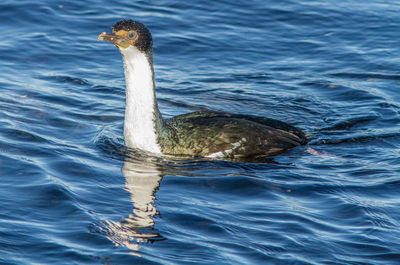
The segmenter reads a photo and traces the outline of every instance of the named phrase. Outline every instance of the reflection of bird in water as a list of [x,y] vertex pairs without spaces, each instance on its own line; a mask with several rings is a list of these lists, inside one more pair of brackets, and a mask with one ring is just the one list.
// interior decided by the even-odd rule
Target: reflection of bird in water
[[126,84],[126,104],[124,126],[124,137],[126,146],[158,154],[200,156],[214,158],[232,158],[257,157],[278,154],[293,147],[306,143],[307,139],[303,132],[299,129],[281,121],[250,115],[241,115],[209,111],[191,113],[164,120],[159,111],[155,94],[155,87],[152,52],[153,45],[151,33],[143,24],[132,20],[124,20],[114,24],[111,34],[100,33],[97,39],[110,42],[117,46],[123,56]]
[[[131,250],[136,251],[139,249],[139,243],[160,240],[164,240],[159,234],[155,233],[153,228],[154,222],[153,217],[158,213],[154,205],[155,193],[159,186],[162,178],[161,173],[158,169],[156,163],[152,161],[125,161],[122,169],[122,173],[125,178],[125,188],[130,194],[131,201],[134,207],[133,212],[121,222],[107,220],[100,229],[106,234],[107,238],[113,242],[117,246],[124,246]],[[130,254],[139,255],[135,251]]]

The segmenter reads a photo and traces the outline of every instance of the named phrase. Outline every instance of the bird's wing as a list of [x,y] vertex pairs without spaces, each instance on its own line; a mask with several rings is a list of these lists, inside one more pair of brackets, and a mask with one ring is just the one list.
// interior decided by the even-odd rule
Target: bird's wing
[[[292,147],[302,144],[305,138],[296,134],[298,129],[282,122],[270,119],[247,115],[235,115],[226,113],[214,112],[196,112],[183,115],[177,116],[166,121],[167,125],[173,128],[175,140],[170,142],[170,145],[166,147],[172,155],[177,153],[192,155],[218,157],[240,157],[266,155],[271,155],[280,153]],[[286,131],[289,127],[290,131]]]

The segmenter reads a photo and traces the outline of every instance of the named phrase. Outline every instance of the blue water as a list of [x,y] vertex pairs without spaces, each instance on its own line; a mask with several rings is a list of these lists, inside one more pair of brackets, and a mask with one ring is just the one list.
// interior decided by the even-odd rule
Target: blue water
[[[307,1],[294,0],[252,1],[137,1],[117,0],[100,3],[96,1],[15,1],[3,0],[0,4],[0,174],[0,264],[400,264],[400,15],[400,2],[387,0]],[[304,129],[311,139],[309,144],[259,163],[194,159],[185,160],[151,157],[136,150],[128,150],[123,145],[122,127],[125,101],[122,62],[118,50],[110,44],[96,41],[98,33],[111,30],[112,24],[123,18],[137,19],[147,25],[153,33],[157,93],[161,112],[165,118],[193,111],[206,109],[264,116],[285,121]]]

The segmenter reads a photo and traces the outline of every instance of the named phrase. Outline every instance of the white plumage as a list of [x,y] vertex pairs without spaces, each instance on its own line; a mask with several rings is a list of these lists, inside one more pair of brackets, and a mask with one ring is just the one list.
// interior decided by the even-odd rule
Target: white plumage
[[153,74],[152,66],[144,53],[140,51],[134,46],[130,46],[125,49],[120,49],[123,57],[126,85],[126,105],[124,125],[124,131],[125,145],[132,148],[136,148],[158,154],[161,154],[161,149],[157,141],[154,116],[155,100]]

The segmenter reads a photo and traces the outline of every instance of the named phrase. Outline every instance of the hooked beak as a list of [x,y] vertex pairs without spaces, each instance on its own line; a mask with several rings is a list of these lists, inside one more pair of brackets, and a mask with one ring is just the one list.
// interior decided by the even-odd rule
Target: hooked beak
[[105,32],[99,34],[97,39],[103,41],[107,41],[113,43],[117,48],[122,49],[128,48],[131,44],[130,44],[129,40],[119,35],[113,33],[109,34],[108,34]]

